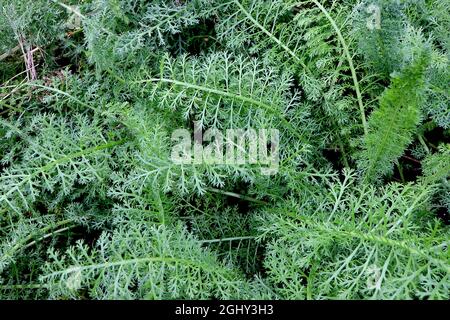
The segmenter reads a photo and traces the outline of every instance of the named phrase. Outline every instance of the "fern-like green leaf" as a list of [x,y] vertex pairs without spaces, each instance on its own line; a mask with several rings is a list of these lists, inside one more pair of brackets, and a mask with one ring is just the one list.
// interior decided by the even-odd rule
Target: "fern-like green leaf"
[[402,155],[404,151],[411,142],[415,131],[421,119],[421,106],[423,101],[424,85],[424,73],[427,60],[423,57],[419,57],[412,65],[407,67],[399,74],[394,76],[390,88],[386,90],[380,99],[380,107],[373,112],[369,120],[369,133],[364,140],[364,149],[358,166],[362,169],[367,180],[374,180],[379,179],[388,174],[392,173],[394,162]]

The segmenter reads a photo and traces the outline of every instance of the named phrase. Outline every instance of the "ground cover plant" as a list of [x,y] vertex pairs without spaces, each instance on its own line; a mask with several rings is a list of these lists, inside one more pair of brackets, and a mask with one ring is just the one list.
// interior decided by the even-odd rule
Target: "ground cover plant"
[[[450,218],[450,109],[449,104],[450,2],[438,0],[369,1],[293,0],[59,0],[0,0],[0,299],[450,299]],[[215,145],[197,141],[199,131],[217,136],[231,129],[246,132],[244,142],[230,156],[241,153],[241,161],[222,161],[210,157]],[[257,149],[270,152],[266,157],[252,157],[252,142],[270,135],[270,143],[263,139]],[[184,144],[173,138],[175,133],[188,133]],[[226,136],[227,147],[238,143]],[[185,161],[174,161],[174,155],[183,156]]]

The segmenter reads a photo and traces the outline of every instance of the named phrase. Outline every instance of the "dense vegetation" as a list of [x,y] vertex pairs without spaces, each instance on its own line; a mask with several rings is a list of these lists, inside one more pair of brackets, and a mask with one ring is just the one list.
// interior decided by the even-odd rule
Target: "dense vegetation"
[[[450,2],[439,0],[351,0],[347,1],[315,0],[52,0],[0,0],[0,298],[9,299],[450,299],[449,217],[450,201],[450,91]],[[279,166],[277,174],[263,174],[264,163],[222,164],[202,161],[179,165],[171,160],[173,130],[184,127],[194,134],[194,121],[203,129],[279,129]]]

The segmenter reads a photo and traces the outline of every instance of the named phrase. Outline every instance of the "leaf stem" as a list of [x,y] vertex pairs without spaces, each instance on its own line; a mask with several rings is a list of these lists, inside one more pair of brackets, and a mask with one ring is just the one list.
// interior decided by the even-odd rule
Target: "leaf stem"
[[339,41],[340,41],[347,59],[351,72],[357,97],[358,104],[359,106],[364,133],[366,136],[368,133],[368,127],[365,114],[364,106],[357,76],[355,66],[354,68],[353,60],[350,54],[348,46],[335,20],[331,16],[327,10],[316,0],[311,0],[323,13],[330,22],[332,26],[335,30],[337,34]]
[[212,192],[228,196],[234,197],[240,199],[245,200],[256,203],[264,205],[267,205],[268,203],[264,201],[260,200],[247,196],[232,192],[226,191],[225,191],[218,189],[209,187],[205,190]]

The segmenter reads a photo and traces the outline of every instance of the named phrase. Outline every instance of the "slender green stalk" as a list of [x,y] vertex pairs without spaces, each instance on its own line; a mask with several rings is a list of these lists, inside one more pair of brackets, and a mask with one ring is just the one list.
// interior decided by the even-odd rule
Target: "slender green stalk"
[[[55,234],[62,232],[62,231],[58,230],[48,233],[47,232],[51,230],[68,224],[74,221],[71,219],[66,219],[40,229],[18,242],[5,253],[0,257],[0,261],[6,257],[11,257],[15,254],[20,250],[25,249],[35,244],[39,241],[43,240]],[[38,239],[28,242],[37,236],[41,235],[45,234]],[[68,230],[71,227],[63,228],[63,231]]]
[[234,1],[241,11],[242,12],[246,15],[248,19],[264,33],[273,41],[279,45],[282,48],[298,63],[307,71],[309,72],[309,69],[297,55],[287,46],[279,39],[274,35],[270,32],[253,17],[242,5],[239,0],[234,0]]
[[240,241],[247,240],[253,240],[257,238],[254,236],[243,236],[241,237],[233,237],[216,239],[206,240],[200,240],[199,242],[203,244],[219,243],[224,242]]
[[332,26],[335,30],[339,40],[342,46],[350,68],[355,89],[361,117],[364,133],[366,136],[368,133],[368,127],[365,114],[365,110],[363,102],[358,79],[356,74],[356,70],[354,66],[352,57],[349,50],[348,46],[335,20],[331,16],[327,10],[316,0],[311,1],[323,12],[326,17],[330,22]]
[[260,200],[247,196],[232,192],[224,191],[219,189],[213,188],[206,188],[206,190],[212,192],[224,195],[233,197],[244,200],[264,205],[268,204],[267,202]]

